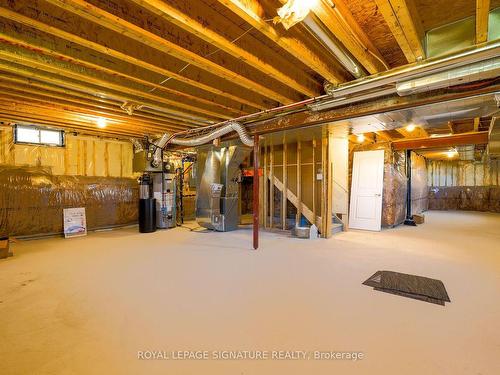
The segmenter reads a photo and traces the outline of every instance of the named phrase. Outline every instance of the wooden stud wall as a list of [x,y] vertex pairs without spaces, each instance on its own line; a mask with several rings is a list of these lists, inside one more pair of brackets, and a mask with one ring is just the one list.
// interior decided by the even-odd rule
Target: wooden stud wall
[[[263,184],[261,212],[267,213],[262,218],[262,227],[269,228],[290,229],[286,227],[287,211],[287,206],[291,204],[296,208],[296,221],[300,220],[301,214],[308,218],[316,217],[315,223],[322,233],[331,233],[331,216],[324,213],[331,212],[331,199],[322,199],[326,196],[331,196],[331,184],[330,180],[331,170],[329,143],[329,139],[327,135],[321,139],[288,141],[285,135],[278,141],[269,138],[265,140],[261,152],[263,181],[269,182]],[[281,198],[278,205],[273,204],[277,196]],[[317,180],[317,175],[321,172],[323,177],[321,180]],[[275,210],[279,207],[279,215]],[[323,222],[320,217],[326,217]]]

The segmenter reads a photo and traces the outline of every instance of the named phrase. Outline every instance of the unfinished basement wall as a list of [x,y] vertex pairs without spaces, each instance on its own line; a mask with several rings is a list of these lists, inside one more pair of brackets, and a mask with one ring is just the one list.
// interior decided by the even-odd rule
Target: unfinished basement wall
[[500,160],[488,160],[483,162],[467,161],[435,161],[428,161],[429,201],[429,209],[436,210],[464,210],[483,211],[500,212]]
[[133,147],[131,143],[112,139],[78,135],[71,133],[65,133],[65,147],[52,147],[22,144],[14,144],[12,126],[0,127],[0,164],[6,164],[12,166],[18,166],[41,167],[49,169],[55,175],[113,177],[133,177],[132,167]]
[[[350,148],[349,169],[350,173],[349,178],[349,188],[351,184],[352,169],[354,152],[361,151],[384,150],[384,179],[382,211],[382,227],[392,227],[403,223],[406,216],[406,208],[407,180],[405,168],[405,153],[402,151],[394,151],[390,142],[379,142],[368,144],[356,144],[352,143]],[[412,214],[420,214],[428,209],[428,200],[427,167],[425,158],[412,152]]]
[[66,134],[65,147],[54,147],[14,144],[12,127],[2,127],[0,131],[0,232],[13,236],[54,234],[63,232],[63,209],[73,207],[86,207],[86,213],[88,230],[137,223],[138,185],[132,174],[132,147],[130,143],[116,140],[70,134]]
[[[331,168],[328,150],[329,141],[328,134],[313,139],[301,140],[294,136],[289,139],[285,136],[277,139],[277,137],[265,139],[261,148],[260,165],[262,172],[260,187],[260,199],[261,223],[264,228],[288,230],[292,228],[297,224],[304,225],[315,223],[325,236],[331,228],[331,206],[329,212],[327,206],[332,202],[325,197],[331,196],[331,188],[329,191],[327,175]],[[322,217],[328,218],[324,223]]]

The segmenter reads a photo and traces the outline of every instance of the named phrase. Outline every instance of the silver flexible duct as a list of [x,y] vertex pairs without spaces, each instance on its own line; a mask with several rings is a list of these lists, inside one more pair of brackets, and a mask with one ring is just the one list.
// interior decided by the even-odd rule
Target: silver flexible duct
[[152,165],[157,166],[162,162],[162,149],[166,146],[167,142],[172,144],[191,147],[202,145],[208,143],[213,140],[221,137],[224,135],[234,131],[238,134],[240,139],[244,145],[252,147],[253,145],[253,139],[251,138],[243,125],[237,122],[231,121],[225,125],[207,134],[198,137],[177,139],[167,132],[153,143],[157,148],[154,154]]
[[153,144],[157,147],[154,153],[152,164],[152,165],[156,167],[160,165],[162,161],[162,150],[165,145],[170,137],[170,133],[165,133],[163,136],[156,140]]
[[142,144],[138,139],[134,138],[130,138],[130,142],[131,141],[133,145],[134,153],[138,153],[144,151],[143,145]]
[[[247,146],[253,146],[253,139],[251,138],[243,125],[237,122],[231,121],[225,125],[207,134],[198,137],[190,138],[173,138],[170,143],[183,146],[190,146],[190,147],[202,145],[208,143],[213,140],[218,138],[233,131],[237,132],[242,143]],[[163,147],[159,144],[157,144],[158,147]],[[166,136],[164,135],[160,140],[161,140]],[[163,145],[165,145],[166,139]],[[168,134],[167,137],[168,140]]]

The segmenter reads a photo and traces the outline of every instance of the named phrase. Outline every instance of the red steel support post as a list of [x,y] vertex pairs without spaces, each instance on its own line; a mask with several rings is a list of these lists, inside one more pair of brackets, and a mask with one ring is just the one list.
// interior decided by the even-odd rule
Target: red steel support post
[[259,144],[259,136],[255,134],[254,138],[253,157],[254,174],[253,172],[253,247],[255,250],[258,249],[259,241],[259,155],[260,151]]

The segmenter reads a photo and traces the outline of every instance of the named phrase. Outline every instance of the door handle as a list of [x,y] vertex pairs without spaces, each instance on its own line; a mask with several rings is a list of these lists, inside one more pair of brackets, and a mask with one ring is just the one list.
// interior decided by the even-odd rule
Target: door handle
[[382,194],[376,194],[373,196],[378,197],[382,196],[380,195]]

